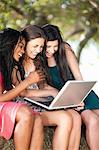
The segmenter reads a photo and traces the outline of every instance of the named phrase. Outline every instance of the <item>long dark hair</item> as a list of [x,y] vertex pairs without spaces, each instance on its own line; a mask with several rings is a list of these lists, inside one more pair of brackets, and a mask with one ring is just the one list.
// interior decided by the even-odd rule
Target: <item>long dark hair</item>
[[[41,38],[39,37],[46,39],[46,38],[45,34],[43,30],[40,26],[36,25],[29,25],[25,27],[21,32],[24,37],[26,41],[26,43],[32,40],[32,39]],[[40,54],[37,55],[39,56],[35,58],[34,61],[36,64],[35,65],[37,66],[39,64],[37,60],[38,58],[40,62]],[[21,60],[24,60],[25,54],[24,54]]]
[[[58,51],[56,51],[56,53],[54,55],[56,61],[57,67],[60,73],[60,75],[64,83],[65,83],[66,80],[71,79],[72,79],[71,71],[70,70],[67,62],[66,53],[66,49],[64,45],[65,44],[62,38],[61,33],[58,27],[54,25],[47,24],[47,25],[42,26],[43,30],[44,30],[45,34],[47,37],[47,41],[51,41],[58,40]],[[46,67],[49,66],[48,65],[46,55],[45,56],[46,46],[43,52],[43,56],[45,64],[46,62]],[[49,76],[49,78],[48,81],[50,78]],[[46,68],[47,69],[48,72],[48,69]]]
[[16,65],[18,65],[18,62],[15,61],[13,57],[14,50],[17,43],[20,38],[21,40],[21,35],[19,31],[9,28],[6,29],[2,30],[4,31],[0,31],[0,66],[1,70],[4,80],[4,87],[7,91],[8,90],[12,89],[12,82],[11,78],[13,67]]
[[[40,26],[36,25],[29,25],[25,27],[21,32],[24,37],[25,37],[26,43],[27,43],[33,39],[40,38],[44,38],[46,41],[46,37],[45,34],[43,30]],[[41,62],[42,64],[41,59],[41,54],[39,53],[33,61],[36,67],[36,69],[40,69],[45,72],[43,67],[42,66]],[[25,58],[25,53],[21,59],[22,63],[23,62]]]

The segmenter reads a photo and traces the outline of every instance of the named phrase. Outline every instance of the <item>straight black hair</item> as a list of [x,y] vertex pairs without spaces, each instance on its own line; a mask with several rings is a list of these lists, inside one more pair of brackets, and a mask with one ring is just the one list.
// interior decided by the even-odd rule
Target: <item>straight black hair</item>
[[[64,84],[66,81],[66,80],[71,79],[73,79],[73,76],[68,65],[66,56],[66,52],[65,43],[62,38],[61,33],[58,27],[54,25],[48,24],[43,26],[42,25],[42,29],[43,29],[45,34],[47,38],[47,41],[51,41],[58,40],[58,51],[56,51],[56,53],[54,55],[56,61],[57,67],[60,73],[61,78]],[[47,73],[48,71],[48,67],[47,69],[48,65],[46,56],[45,54],[46,48],[45,46],[43,53],[44,62],[43,60],[44,63],[45,61],[46,67]],[[51,77],[48,78],[49,82],[51,82],[50,79]]]

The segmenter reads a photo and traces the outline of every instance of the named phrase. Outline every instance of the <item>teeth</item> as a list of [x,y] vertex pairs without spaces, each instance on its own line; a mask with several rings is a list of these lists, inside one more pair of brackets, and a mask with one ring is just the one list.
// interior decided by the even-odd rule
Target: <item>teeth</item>
[[19,53],[19,56],[21,56],[23,55]]

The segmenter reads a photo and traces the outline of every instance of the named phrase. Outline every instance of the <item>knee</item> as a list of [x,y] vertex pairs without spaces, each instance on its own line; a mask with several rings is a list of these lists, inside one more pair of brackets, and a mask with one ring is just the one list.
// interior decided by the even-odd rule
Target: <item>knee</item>
[[71,115],[67,112],[63,111],[62,110],[58,116],[59,121],[58,119],[59,126],[64,127],[68,126],[68,129],[71,129],[72,127],[72,125],[73,121]]
[[73,125],[79,128],[80,126],[81,128],[82,121],[81,116],[78,112],[74,112],[76,113],[72,114],[73,120]]
[[92,113],[88,116],[87,114],[86,116],[86,113],[82,115],[83,121],[86,126],[87,129],[91,130],[97,128],[99,125],[99,117],[97,116]]
[[42,119],[40,115],[36,115],[35,118],[35,123],[37,128],[42,127],[43,127],[43,123]]
[[72,109],[70,110],[66,110],[71,114],[73,122],[73,126],[80,127],[81,127],[82,122],[81,115],[76,111]]
[[90,118],[87,124],[86,123],[87,128],[91,129],[89,130],[94,130],[98,128],[99,128],[99,119],[96,115],[96,117],[90,117]]
[[22,121],[26,122],[28,125],[28,123],[31,124],[33,123],[34,119],[32,111],[30,108],[26,106],[22,106],[18,111],[17,116],[17,122]]

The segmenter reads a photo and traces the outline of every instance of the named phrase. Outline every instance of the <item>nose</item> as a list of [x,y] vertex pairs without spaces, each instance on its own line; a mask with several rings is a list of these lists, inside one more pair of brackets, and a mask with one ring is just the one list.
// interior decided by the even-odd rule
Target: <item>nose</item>
[[25,52],[25,49],[23,47],[21,50],[22,54],[26,53]]
[[51,49],[50,47],[50,52],[53,53],[54,53],[55,49],[54,51],[54,47],[52,47]]

